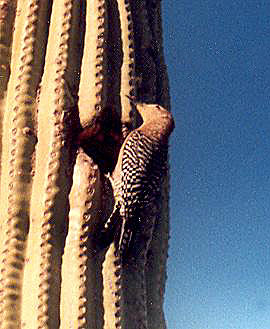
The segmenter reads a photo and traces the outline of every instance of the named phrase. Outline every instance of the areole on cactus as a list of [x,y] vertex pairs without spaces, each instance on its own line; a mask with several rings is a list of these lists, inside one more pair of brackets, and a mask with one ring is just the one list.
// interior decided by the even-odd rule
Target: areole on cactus
[[[106,174],[113,169],[122,141],[130,130],[137,126],[137,118],[131,115],[132,105],[127,95],[144,102],[159,104],[169,109],[168,81],[162,46],[161,8],[160,0],[1,0],[0,5],[0,151],[1,158],[0,193],[1,212],[0,229],[0,329],[26,328],[31,329],[81,328],[90,329],[166,329],[163,307],[169,227],[168,214],[168,177],[162,185],[162,192],[155,204],[145,215],[154,217],[155,225],[150,244],[140,258],[134,259],[123,266],[115,254],[113,242],[107,249],[98,250],[92,238],[103,226],[114,206],[112,189]],[[145,242],[138,239],[138,248],[145,248]],[[88,140],[94,133],[97,140],[91,144]],[[85,141],[79,147],[80,139]]]

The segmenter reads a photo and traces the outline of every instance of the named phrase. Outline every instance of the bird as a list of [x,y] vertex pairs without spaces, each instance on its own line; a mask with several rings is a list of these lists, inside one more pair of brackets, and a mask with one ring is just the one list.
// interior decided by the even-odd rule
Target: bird
[[143,226],[143,213],[145,208],[150,205],[158,197],[160,190],[162,177],[166,174],[167,168],[167,158],[169,137],[175,126],[172,114],[160,105],[156,104],[137,103],[132,100],[134,106],[141,117],[143,122],[141,126],[130,132],[121,146],[117,161],[115,168],[109,178],[111,182],[114,196],[115,203],[114,208],[104,227],[104,231],[107,232],[107,236],[113,237],[115,246],[116,254],[122,258],[127,257],[132,241],[133,236],[141,225]]

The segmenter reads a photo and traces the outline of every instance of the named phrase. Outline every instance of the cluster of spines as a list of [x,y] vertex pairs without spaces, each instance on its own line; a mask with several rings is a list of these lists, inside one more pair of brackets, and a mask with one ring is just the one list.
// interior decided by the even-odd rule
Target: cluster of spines
[[114,258],[113,265],[115,266],[114,270],[115,282],[116,289],[115,294],[115,302],[114,300],[115,306],[115,327],[121,329],[122,327],[122,314],[121,304],[123,301],[121,300],[122,290],[121,282],[122,276],[122,270],[120,257],[114,253],[115,260]]
[[106,2],[103,0],[99,0],[98,3],[98,18],[97,16],[98,25],[97,46],[96,63],[95,68],[96,66],[96,71],[95,75],[97,79],[96,83],[97,89],[96,96],[97,102],[96,106],[97,106],[101,107],[102,103],[102,96],[103,96],[104,99],[104,94],[102,95],[102,91],[104,88],[104,75],[106,74],[104,65],[104,61],[105,49],[104,50],[106,40],[105,37],[105,24],[106,6]]

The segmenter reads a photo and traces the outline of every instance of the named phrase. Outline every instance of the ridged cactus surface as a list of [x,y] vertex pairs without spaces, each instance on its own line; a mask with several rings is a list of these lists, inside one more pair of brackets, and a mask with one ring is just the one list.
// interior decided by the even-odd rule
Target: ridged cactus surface
[[[154,230],[146,226],[146,235],[151,235],[150,247],[143,237],[136,242],[143,252],[124,265],[114,251],[114,243],[106,250],[97,249],[92,238],[101,230],[113,207],[113,195],[111,186],[106,174],[113,169],[120,146],[129,131],[138,125],[138,118],[132,115],[132,105],[128,95],[139,101],[159,104],[169,109],[168,82],[162,47],[161,8],[160,0],[1,0],[0,8],[0,177],[0,329],[55,329],[59,328],[112,329],[166,329],[163,307],[168,241],[168,179],[163,183],[162,192],[155,204],[150,206],[145,215],[149,222],[155,222]],[[85,130],[91,135],[97,128],[99,139],[93,147],[86,137],[81,148],[78,136]],[[102,166],[99,162],[100,152],[102,156]]]

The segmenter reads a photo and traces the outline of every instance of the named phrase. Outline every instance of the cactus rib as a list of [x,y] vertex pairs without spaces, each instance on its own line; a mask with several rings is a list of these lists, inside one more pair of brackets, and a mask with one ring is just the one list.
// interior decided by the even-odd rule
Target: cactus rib
[[106,104],[107,86],[108,82],[107,81],[107,32],[108,28],[107,15],[107,6],[105,0],[86,0],[86,26],[84,46],[84,50],[81,69],[81,75],[79,93],[79,108],[80,122],[83,128],[89,126],[95,116],[99,115]]
[[10,65],[10,48],[12,40],[12,33],[15,11],[15,5],[14,1],[2,0],[0,3],[0,99],[4,98],[4,93],[6,90],[9,77]]
[[151,29],[153,37],[155,41],[152,47],[152,59],[155,63],[156,77],[155,86],[156,84],[155,102],[160,104],[169,110],[170,106],[169,87],[167,70],[164,58],[163,46],[162,31],[161,8],[161,1],[147,1],[146,3],[149,20],[150,29]]
[[152,56],[152,48],[156,41],[153,36],[153,33],[150,27],[149,16],[147,11],[146,0],[137,1],[131,2],[131,6],[132,10],[134,25],[134,34],[136,67],[136,77],[137,93],[140,101],[148,103],[156,103],[155,97],[156,93],[156,83],[157,75],[155,62]]
[[53,2],[50,24],[50,30],[48,42],[44,72],[41,84],[40,100],[38,106],[38,139],[35,164],[38,175],[35,175],[31,203],[31,218],[30,235],[36,237],[32,247],[37,253],[29,255],[31,264],[40,263],[39,270],[36,266],[32,274],[33,289],[37,292],[36,299],[31,300],[29,309],[37,307],[38,312],[36,318],[28,318],[28,327],[49,328],[54,328],[59,324],[60,318],[59,307],[55,307],[55,303],[59,303],[60,295],[60,272],[53,270],[61,265],[61,255],[63,251],[68,211],[68,195],[71,184],[72,161],[71,136],[72,132],[71,127],[76,101],[73,95],[74,90],[78,84],[78,80],[74,74],[74,67],[78,67],[77,60],[77,54],[72,53],[70,45],[74,39],[79,27],[78,18],[80,11],[80,3],[76,1],[61,1]]
[[121,262],[118,256],[115,255],[115,247],[113,243],[111,245],[106,253],[105,259],[103,263],[102,273],[103,275],[103,282],[104,290],[103,288],[104,320],[104,329],[122,329],[121,318],[121,279],[122,273]]
[[146,284],[147,302],[148,324],[150,329],[165,329],[166,327],[165,318],[163,310],[164,295],[165,291],[166,271],[166,265],[168,254],[169,224],[168,220],[169,212],[168,205],[169,201],[167,197],[168,189],[168,176],[163,185],[160,201],[155,221],[155,225],[148,251],[147,262],[145,268]]
[[[10,51],[12,40],[12,32],[14,23],[15,15],[15,5],[14,1],[6,0],[2,0],[0,3],[0,158],[2,158],[2,144],[3,140],[2,138],[3,122],[6,100],[6,94],[7,84],[9,79],[10,73],[10,69],[11,51]],[[1,237],[2,230],[1,229],[1,223],[0,225],[0,248],[2,251],[2,247],[1,247],[3,239]],[[1,195],[1,174],[2,160],[0,163],[0,197]]]
[[123,59],[121,68],[120,87],[120,99],[122,112],[121,119],[123,126],[123,132],[125,136],[127,132],[126,128],[131,126],[131,116],[130,118],[131,105],[130,101],[126,96],[136,96],[135,81],[135,70],[134,37],[132,17],[130,4],[128,0],[117,0],[120,20],[120,25],[122,45]]
[[[24,266],[26,243],[29,226],[29,213],[32,182],[31,178],[32,158],[36,142],[36,138],[34,134],[34,98],[31,91],[35,81],[32,74],[33,70],[33,60],[35,52],[35,37],[38,24],[38,1],[28,1],[25,11],[23,34],[17,35],[18,39],[21,39],[21,44],[19,48],[19,56],[12,67],[11,84],[14,88],[9,89],[7,97],[7,107],[11,109],[10,113],[6,111],[4,126],[3,140],[10,140],[9,146],[4,145],[2,155],[5,160],[2,175],[6,174],[8,190],[7,191],[7,209],[3,212],[7,218],[5,225],[4,247],[2,258],[1,281],[1,289],[3,289],[3,293],[1,297],[1,328],[18,328],[21,324],[22,285]],[[5,198],[5,194],[1,187],[1,198]],[[14,43],[12,50],[16,47],[18,43]]]
[[102,315],[97,312],[96,307],[99,284],[95,276],[95,267],[97,264],[97,259],[91,248],[91,234],[96,229],[97,221],[99,217],[98,211],[101,201],[101,185],[100,176],[98,168],[88,156],[80,149],[78,153],[74,169],[72,190],[69,197],[70,201],[69,226],[65,247],[62,270],[63,276],[61,298],[61,313],[64,320],[61,324],[61,328],[68,328],[72,323],[72,328],[83,328],[87,327],[95,328],[98,323],[102,323]]
[[143,228],[141,228],[139,233],[134,236],[135,242],[128,261],[126,264],[122,264],[120,258],[115,253],[115,248],[113,243],[107,252],[103,267],[104,293],[105,319],[105,328],[138,329],[148,329],[147,310],[147,298],[145,280],[145,267],[147,259],[147,253],[152,236],[153,223],[156,217],[156,206],[148,209],[146,214],[147,220],[143,224]]

